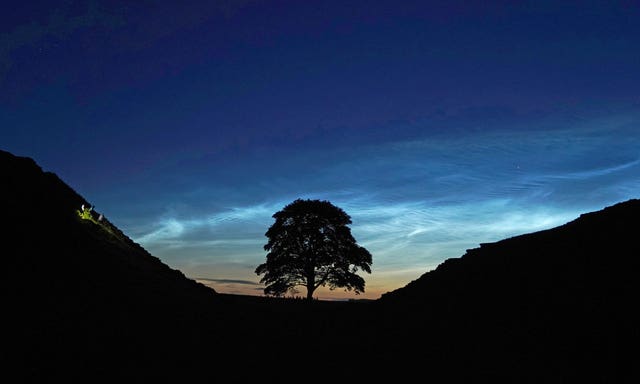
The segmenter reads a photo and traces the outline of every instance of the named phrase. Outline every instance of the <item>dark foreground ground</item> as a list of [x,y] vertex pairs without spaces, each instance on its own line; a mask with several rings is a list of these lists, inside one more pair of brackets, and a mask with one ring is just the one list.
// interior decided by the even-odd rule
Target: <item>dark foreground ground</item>
[[414,307],[390,306],[375,302],[307,302],[227,295],[216,295],[209,307],[196,311],[178,307],[129,309],[126,313],[94,313],[60,314],[55,320],[47,316],[25,319],[9,328],[10,337],[19,337],[16,344],[5,344],[9,371],[28,381],[47,382],[56,379],[107,380],[196,380],[208,382],[285,382],[295,381],[326,382],[378,381],[383,377],[398,383],[419,381],[446,382],[563,383],[632,383],[637,377],[637,334],[628,334],[629,330],[637,330],[637,324],[620,324],[619,329],[604,329],[596,324],[604,319],[564,318],[548,319],[556,325],[527,323],[520,314],[470,317],[465,312],[454,318]]

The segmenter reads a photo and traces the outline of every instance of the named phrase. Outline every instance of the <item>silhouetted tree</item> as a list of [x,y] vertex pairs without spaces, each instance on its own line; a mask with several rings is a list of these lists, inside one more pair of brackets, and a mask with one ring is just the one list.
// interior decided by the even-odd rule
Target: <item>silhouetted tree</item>
[[359,268],[371,274],[372,255],[366,249],[357,244],[348,225],[352,223],[349,215],[343,210],[327,201],[297,199],[272,216],[275,220],[265,235],[269,239],[264,248],[268,252],[265,263],[258,266],[255,271],[259,275],[265,274],[259,282],[266,284],[265,294],[275,296],[283,296],[287,291],[296,292],[295,286],[305,286],[307,290],[307,299],[312,300],[314,291],[319,287],[328,285],[331,290],[340,287],[348,291],[354,290],[357,295],[365,290],[365,280],[356,274]]

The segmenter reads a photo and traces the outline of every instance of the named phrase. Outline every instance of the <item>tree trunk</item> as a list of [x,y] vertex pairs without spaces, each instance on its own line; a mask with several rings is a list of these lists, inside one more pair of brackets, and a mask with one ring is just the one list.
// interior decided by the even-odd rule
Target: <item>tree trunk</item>
[[312,301],[313,299],[313,293],[315,290],[315,274],[313,269],[311,269],[307,271],[307,297],[306,297],[308,301]]
[[313,294],[314,290],[313,287],[309,288],[308,286],[307,288],[307,299],[308,301],[312,301],[313,299]]

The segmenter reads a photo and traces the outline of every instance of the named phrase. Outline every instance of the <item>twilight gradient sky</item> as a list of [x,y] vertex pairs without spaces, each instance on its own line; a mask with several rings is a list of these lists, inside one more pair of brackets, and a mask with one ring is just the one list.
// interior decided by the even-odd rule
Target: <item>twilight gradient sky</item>
[[[35,160],[45,169],[56,173],[123,231],[168,265],[225,293],[262,294],[254,268],[265,260],[264,234],[273,221],[271,215],[298,197],[330,200],[351,215],[353,235],[373,256],[372,275],[365,274],[366,292],[357,298],[374,298],[408,283],[442,262],[482,243],[564,224],[580,214],[640,196],[640,4],[636,1],[499,1],[470,4],[454,1],[231,1],[169,1],[17,1],[4,4],[0,19],[0,148]],[[317,297],[328,299],[357,297],[351,293],[324,290]]]

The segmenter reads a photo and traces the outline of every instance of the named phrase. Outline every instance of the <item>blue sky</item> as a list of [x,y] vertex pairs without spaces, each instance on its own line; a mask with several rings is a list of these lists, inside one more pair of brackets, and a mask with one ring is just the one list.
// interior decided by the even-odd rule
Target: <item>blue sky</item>
[[[170,265],[222,292],[261,294],[255,267],[264,261],[265,234],[275,212],[298,197],[329,200],[351,214],[354,237],[373,254],[372,275],[365,275],[367,299],[402,286],[442,262],[482,243],[563,224],[582,213],[640,196],[640,6],[635,2],[490,2],[481,6],[454,2],[290,2],[286,1],[166,2],[64,2],[56,5],[16,1],[0,18],[0,146],[15,154],[34,158],[44,169],[55,172],[137,242]],[[318,293],[321,298],[355,297],[339,291]]]

